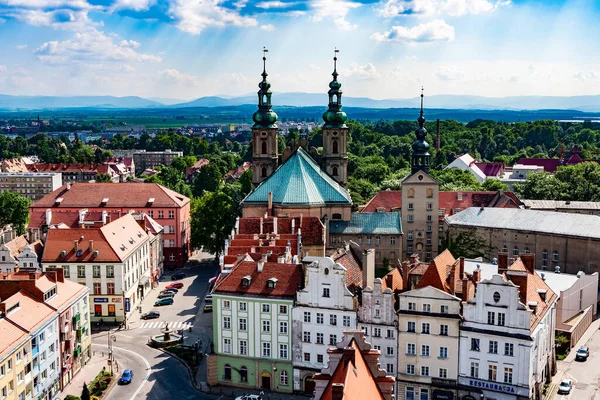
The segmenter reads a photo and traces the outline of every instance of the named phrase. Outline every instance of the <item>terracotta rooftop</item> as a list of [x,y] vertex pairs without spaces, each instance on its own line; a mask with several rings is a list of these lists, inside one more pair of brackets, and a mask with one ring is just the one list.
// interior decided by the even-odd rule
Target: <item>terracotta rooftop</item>
[[21,328],[16,325],[9,320],[4,318],[0,318],[0,336],[3,340],[0,340],[0,354],[4,355],[6,351],[7,354],[17,346],[29,336],[28,332]]
[[22,251],[29,243],[23,234],[10,241],[3,244],[10,250],[10,255],[15,259],[17,259],[19,255]]
[[366,203],[365,207],[360,210],[362,212],[378,212],[378,209],[384,209],[385,212],[390,212],[398,210],[401,208],[401,202],[402,200],[401,191],[397,190],[388,190],[384,191],[380,191],[372,198]]
[[[49,306],[40,301],[36,300],[23,290],[15,294],[6,299],[1,299],[3,304],[6,308],[7,312],[5,317],[29,332],[35,331],[55,315],[55,311]],[[17,305],[19,306],[13,309]]]
[[361,267],[362,260],[356,256],[351,249],[339,249],[330,253],[328,256],[332,258],[334,262],[343,266],[346,268],[346,284],[349,290],[353,293],[355,293],[356,289],[363,287],[363,280],[362,265]]
[[[137,209],[160,208],[179,208],[189,203],[190,199],[161,185],[154,183],[90,183],[79,182],[70,184],[70,190],[66,184],[32,204],[30,208],[50,208],[54,209],[73,208],[81,209],[86,208],[124,208]],[[62,198],[61,203],[56,203],[58,198]],[[104,199],[108,199],[107,203],[103,203]],[[148,201],[154,199],[152,203]]]
[[[324,226],[318,217],[297,217],[291,218],[281,217],[277,218],[277,235],[297,235],[299,227],[301,229],[302,243],[306,245],[313,245],[324,244]],[[274,217],[263,218],[250,217],[248,218],[240,218],[238,234],[245,235],[264,233],[274,233]],[[292,232],[292,219],[294,222],[294,229]],[[261,219],[263,225],[261,230]]]
[[450,287],[447,282],[448,272],[448,266],[452,266],[456,263],[456,259],[453,256],[450,251],[446,249],[436,257],[432,261],[419,282],[417,287],[421,288],[431,286],[449,293]]
[[93,163],[89,164],[45,164],[39,163],[35,164],[26,165],[29,172],[58,172],[63,173],[67,172],[72,173],[80,173],[78,172],[87,173],[108,173],[110,166],[106,164]]
[[[261,272],[258,271],[258,262],[254,261],[244,261],[232,268],[232,270],[216,283],[213,293],[245,295],[261,297],[282,298],[287,298],[294,299],[299,288],[303,281],[303,274],[302,265],[290,264],[282,264],[267,262],[265,263]],[[274,290],[267,287],[267,281],[272,278],[277,279]],[[250,276],[250,283],[248,287],[242,286],[242,278]]]
[[398,293],[404,289],[404,284],[402,276],[401,267],[399,266],[394,268],[389,272],[382,278],[382,290],[391,289],[394,293]]

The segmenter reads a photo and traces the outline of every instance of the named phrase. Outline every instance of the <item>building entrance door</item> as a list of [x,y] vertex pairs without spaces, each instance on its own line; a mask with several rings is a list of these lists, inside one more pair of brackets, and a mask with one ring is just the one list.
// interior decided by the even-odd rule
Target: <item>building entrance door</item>
[[271,376],[269,373],[265,372],[263,372],[261,376],[262,379],[261,384],[261,388],[266,390],[270,390],[271,388]]

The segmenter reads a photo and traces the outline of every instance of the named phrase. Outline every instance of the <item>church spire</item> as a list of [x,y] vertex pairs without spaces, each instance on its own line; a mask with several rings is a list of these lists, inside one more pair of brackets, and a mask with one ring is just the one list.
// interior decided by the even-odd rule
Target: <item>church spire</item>
[[424,116],[423,106],[424,94],[424,90],[422,86],[421,93],[421,99],[420,114],[417,120],[419,127],[415,132],[416,134],[416,139],[412,145],[413,152],[412,157],[412,173],[414,173],[421,170],[427,172],[429,169],[430,162],[429,145],[426,140],[427,131],[424,126],[426,120]]
[[259,84],[258,99],[258,110],[254,113],[252,118],[255,123],[253,127],[258,128],[270,128],[277,127],[276,123],[278,118],[276,113],[272,110],[271,99],[272,93],[270,89],[271,85],[267,80],[266,63],[266,54],[269,50],[263,47],[263,65],[262,80]]
[[323,115],[323,119],[325,123],[324,128],[341,128],[346,127],[345,122],[347,118],[346,113],[342,109],[342,96],[341,83],[337,80],[338,76],[337,69],[337,57],[339,50],[335,47],[333,60],[334,62],[334,69],[332,74],[333,78],[329,85],[330,89],[328,93],[329,100],[328,109]]

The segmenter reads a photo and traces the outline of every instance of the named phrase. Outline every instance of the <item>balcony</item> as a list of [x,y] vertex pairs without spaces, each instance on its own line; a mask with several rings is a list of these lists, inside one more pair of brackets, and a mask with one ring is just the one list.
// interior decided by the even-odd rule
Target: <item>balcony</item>
[[39,364],[35,364],[33,367],[33,374],[36,375],[40,373],[40,366]]
[[32,353],[31,351],[32,357],[35,357],[39,352],[39,346],[34,346],[32,349]]
[[70,323],[66,322],[65,323],[61,325],[61,329],[60,332],[63,333],[67,333],[69,330],[69,324]]
[[27,385],[30,381],[31,382],[32,377],[32,373],[31,372],[25,375],[25,382]]
[[73,316],[73,325],[75,326],[79,323],[81,319],[81,315],[79,314],[77,314]]
[[73,356],[76,357],[80,356],[82,353],[82,349],[83,348],[79,347],[74,350]]

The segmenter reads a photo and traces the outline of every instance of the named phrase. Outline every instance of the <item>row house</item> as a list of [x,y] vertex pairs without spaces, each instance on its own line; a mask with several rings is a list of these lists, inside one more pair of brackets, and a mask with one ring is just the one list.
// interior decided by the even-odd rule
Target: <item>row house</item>
[[254,261],[251,256],[242,257],[231,270],[223,273],[216,282],[212,293],[214,310],[213,317],[214,356],[209,358],[209,385],[219,384],[249,389],[274,391],[291,393],[294,388],[292,357],[293,309],[296,291],[302,284],[302,266],[297,264],[269,262],[266,254],[258,261]]
[[0,273],[10,273],[19,270],[23,271],[24,269],[35,271],[40,270],[39,258],[41,255],[42,247],[41,242],[38,241],[30,244],[26,237],[23,235],[17,237],[14,239],[0,244]]
[[132,211],[137,214],[144,213],[163,227],[163,251],[165,267],[182,267],[191,254],[191,232],[190,199],[161,185],[154,183],[140,183],[128,182],[119,184],[109,183],[77,183],[63,186],[54,192],[37,201],[30,206],[30,220],[28,228],[30,238],[44,238],[50,226],[58,226],[72,228],[85,228],[113,221]]
[[65,278],[88,287],[90,291],[90,302],[94,304],[90,314],[93,322],[126,323],[128,318],[151,288],[150,236],[142,225],[129,213],[122,217],[101,227],[93,228],[50,229],[47,235],[42,261],[44,270],[61,269]]

